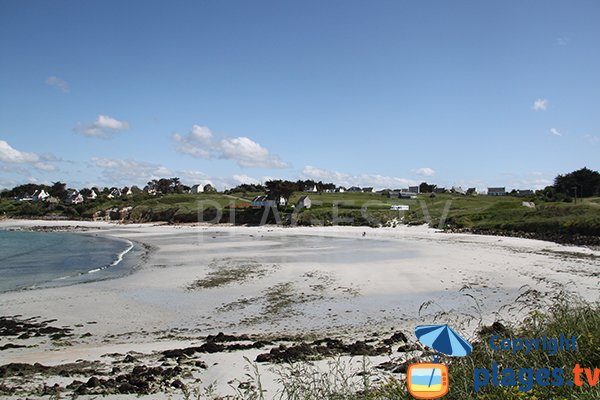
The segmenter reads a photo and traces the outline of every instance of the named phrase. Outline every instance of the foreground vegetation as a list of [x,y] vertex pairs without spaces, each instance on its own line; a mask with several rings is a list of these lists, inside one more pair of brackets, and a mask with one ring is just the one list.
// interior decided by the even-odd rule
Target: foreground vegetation
[[[544,386],[536,384],[529,390],[521,384],[522,390],[517,386],[486,386],[476,393],[474,386],[474,380],[479,368],[491,369],[492,363],[497,363],[501,369],[511,368],[517,371],[522,368],[531,368],[536,371],[542,368],[563,368],[565,380],[573,379],[572,369],[577,363],[583,368],[600,368],[600,305],[584,303],[561,296],[547,312],[534,311],[518,326],[507,328],[499,324],[481,329],[473,345],[475,350],[469,356],[462,358],[441,358],[449,367],[450,390],[444,399],[453,400],[478,399],[497,400],[544,399],[568,400],[600,399],[600,384],[591,387],[583,377],[583,385]],[[341,361],[331,362],[328,370],[323,371],[306,363],[291,364],[277,371],[281,388],[277,395],[267,394],[263,391],[260,375],[257,368],[250,375],[253,383],[237,390],[236,399],[250,400],[270,398],[296,400],[322,399],[327,400],[373,400],[412,399],[406,388],[404,378],[398,374],[374,381],[372,369],[367,366],[349,375]],[[557,338],[562,334],[577,337],[578,351],[559,351],[553,356],[542,350],[535,350],[530,353],[492,350],[488,344],[488,339],[493,335],[514,339],[531,338]],[[220,398],[209,389],[185,390],[186,398],[209,399]],[[420,361],[430,362],[432,358],[428,357]]]

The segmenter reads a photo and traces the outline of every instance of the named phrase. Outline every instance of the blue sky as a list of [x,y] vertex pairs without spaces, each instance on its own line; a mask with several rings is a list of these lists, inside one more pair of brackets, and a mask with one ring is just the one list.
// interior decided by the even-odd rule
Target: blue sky
[[210,181],[220,188],[272,178],[317,179],[339,184],[396,188],[423,181],[449,186],[539,188],[551,183],[554,176],[586,166],[598,170],[600,143],[600,51],[600,3],[596,1],[371,1],[25,1],[0,1],[0,187],[11,187],[18,183],[64,181],[74,187],[143,184],[153,178],[179,176],[187,184]]

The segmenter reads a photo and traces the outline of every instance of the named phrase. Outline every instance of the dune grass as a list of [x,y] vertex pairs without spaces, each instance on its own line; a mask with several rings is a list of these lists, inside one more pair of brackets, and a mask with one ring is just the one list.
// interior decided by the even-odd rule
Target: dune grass
[[[517,371],[522,368],[531,368],[536,371],[542,368],[563,368],[565,381],[573,378],[572,369],[577,364],[583,367],[600,369],[600,304],[590,304],[561,295],[547,311],[534,311],[521,323],[497,332],[490,328],[482,330],[473,345],[475,351],[465,358],[440,359],[449,366],[450,389],[444,399],[453,400],[479,399],[492,400],[550,399],[557,400],[584,400],[600,398],[600,380],[595,388],[584,382],[584,386],[543,386],[534,383],[529,391],[528,386],[517,381],[517,386],[496,386],[488,385],[475,392],[474,379],[478,377],[478,369],[483,368],[490,370],[493,361],[503,368],[511,368]],[[247,377],[250,381],[236,387],[237,395],[227,399],[250,400],[268,399],[295,400],[401,400],[414,398],[408,393],[403,375],[395,374],[382,377],[373,370],[366,360],[358,370],[353,370],[340,360],[331,360],[326,371],[321,370],[309,363],[297,363],[288,365],[276,370],[280,389],[276,394],[264,392],[258,367],[251,363],[252,371]],[[558,351],[554,356],[542,350],[535,350],[529,353],[492,350],[487,341],[493,335],[511,339],[525,338],[558,337],[562,334],[577,337],[578,351]],[[202,390],[186,390],[187,399],[218,399],[225,398]],[[430,362],[432,358],[425,358],[423,362]],[[529,379],[527,373],[523,379]]]

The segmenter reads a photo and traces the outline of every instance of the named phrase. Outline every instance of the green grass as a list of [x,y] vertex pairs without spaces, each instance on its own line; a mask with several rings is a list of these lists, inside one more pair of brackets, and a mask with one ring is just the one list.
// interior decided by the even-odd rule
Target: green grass
[[428,222],[425,211],[429,213],[432,226],[439,226],[440,219],[442,219],[444,206],[449,202],[449,211],[444,222],[444,226],[492,230],[519,231],[541,233],[600,235],[600,208],[596,206],[599,198],[592,198],[576,204],[563,202],[546,202],[535,201],[537,207],[533,209],[522,206],[522,202],[530,199],[509,196],[503,197],[437,195],[433,199],[420,195],[420,203],[408,214],[408,221],[414,223],[424,223]]
[[[296,223],[300,225],[325,225],[386,226],[394,219],[403,217],[403,222],[411,224],[427,223],[435,227],[475,229],[493,231],[518,231],[547,234],[578,234],[590,236],[600,236],[600,198],[589,198],[573,202],[543,202],[534,198],[477,196],[466,196],[447,194],[439,194],[432,197],[426,194],[419,195],[417,199],[391,199],[377,193],[294,193],[289,200],[289,206],[280,210],[284,223],[291,223],[293,206],[302,195],[309,195],[313,206],[294,215]],[[142,194],[137,196],[114,199],[100,199],[75,206],[43,204],[0,199],[0,216],[32,218],[55,215],[76,219],[89,219],[97,211],[115,208],[133,207],[130,218],[134,222],[155,221],[184,222],[196,222],[200,213],[205,221],[213,221],[218,214],[214,209],[219,208],[222,212],[221,222],[229,222],[230,213],[228,208],[232,205],[239,207],[249,203],[253,198],[263,193],[246,192],[227,195],[216,193],[188,194],[174,194],[154,197]],[[263,216],[262,210],[237,208],[234,213],[236,224],[259,224]],[[409,212],[390,211],[390,205],[402,204],[410,206]],[[536,209],[524,208],[521,202],[535,200]],[[275,219],[271,216],[267,222],[274,223]]]

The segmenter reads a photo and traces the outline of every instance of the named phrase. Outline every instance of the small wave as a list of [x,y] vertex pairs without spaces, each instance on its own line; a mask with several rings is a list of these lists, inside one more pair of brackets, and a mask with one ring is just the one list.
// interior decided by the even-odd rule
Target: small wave
[[86,272],[81,272],[70,275],[56,278],[51,281],[58,281],[67,279],[72,278],[86,274],[93,274],[115,266],[119,264],[123,260],[124,256],[128,253],[134,248],[134,244],[130,241],[127,241],[129,247],[123,251],[117,254],[117,259],[108,265],[99,268],[95,268],[90,270]]
[[134,245],[131,241],[127,241],[129,247],[117,255],[117,259],[110,264],[106,266],[100,268],[96,268],[88,271],[87,274],[89,274],[96,273],[105,269],[117,266],[123,259],[125,255],[131,251],[134,247]]
[[134,245],[131,241],[127,241],[127,242],[129,245],[129,247],[118,255],[117,260],[110,264],[109,267],[115,266],[119,264],[123,259],[125,255],[131,251],[133,249]]

